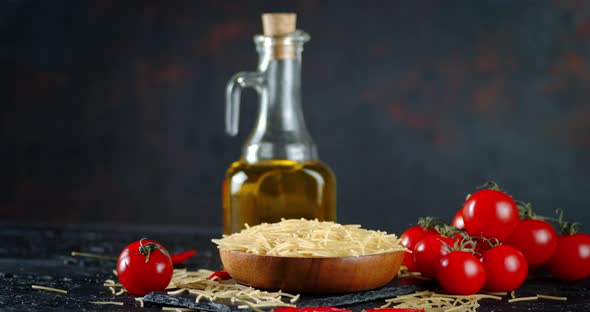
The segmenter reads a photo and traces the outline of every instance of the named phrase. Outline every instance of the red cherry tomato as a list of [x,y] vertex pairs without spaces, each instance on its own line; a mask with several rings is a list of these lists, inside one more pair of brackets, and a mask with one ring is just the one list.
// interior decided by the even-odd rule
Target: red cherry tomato
[[457,211],[452,221],[452,226],[458,229],[464,229],[464,222],[462,212],[463,214],[462,209],[461,209]]
[[481,259],[486,272],[486,279],[484,287],[487,291],[496,292],[506,292],[514,290],[520,287],[525,281],[528,271],[527,261],[524,255],[517,249],[508,245],[500,245],[487,250],[483,255]]
[[173,271],[173,265],[168,251],[156,241],[145,239],[130,243],[120,254],[117,263],[117,275],[121,283],[129,293],[139,296],[142,296],[153,291],[165,289],[168,285],[172,277]]
[[436,278],[442,288],[451,294],[460,295],[471,295],[476,293],[481,290],[486,280],[486,273],[483,265],[477,257],[468,252],[462,251],[453,251],[446,255],[441,259],[436,271]]
[[435,271],[442,257],[451,251],[448,246],[453,246],[455,241],[454,239],[436,234],[428,235],[417,243],[414,248],[414,259],[417,269],[423,276],[432,278],[435,277]]
[[553,256],[546,264],[548,269],[555,278],[562,280],[572,281],[579,280],[590,277],[590,235],[578,233],[578,234],[559,236],[557,244],[557,248]]
[[[400,236],[401,244],[408,249],[413,252],[415,245],[421,240],[425,237],[429,235],[437,234],[436,230],[432,229],[426,230],[421,225],[417,225],[409,228]],[[414,260],[413,254],[409,252],[405,252],[404,256],[403,263],[410,271],[418,271]]]
[[558,237],[552,225],[544,221],[531,219],[526,219],[519,222],[515,230],[505,243],[515,247],[522,252],[526,259],[529,266],[537,266],[546,263],[553,255],[557,247],[557,243]]
[[509,237],[517,226],[519,219],[519,213],[515,202],[511,197],[504,193],[496,190],[485,189],[477,192],[471,195],[464,204],[462,214],[466,232],[472,236],[482,236],[488,238],[494,238],[503,241]]

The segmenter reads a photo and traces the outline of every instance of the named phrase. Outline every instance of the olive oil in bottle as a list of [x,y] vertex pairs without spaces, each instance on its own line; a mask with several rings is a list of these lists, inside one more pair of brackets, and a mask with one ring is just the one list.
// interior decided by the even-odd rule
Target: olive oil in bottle
[[249,164],[243,161],[236,161],[228,170],[223,184],[224,233],[230,233],[242,228],[245,224],[254,225],[266,222],[276,222],[283,218],[300,218],[326,220],[335,220],[335,179],[329,168],[320,161],[300,162],[289,160],[270,160],[254,164]]
[[259,93],[259,111],[256,127],[244,146],[241,159],[233,163],[227,171],[223,183],[223,222],[225,235],[244,229],[244,224],[255,225],[264,222],[277,222],[284,218],[301,218],[334,221],[336,216],[336,181],[333,173],[328,166],[319,160],[317,149],[306,128],[302,112],[300,95],[301,67],[301,55],[304,43],[309,40],[309,35],[301,31],[295,31],[295,14],[263,14],[264,35],[258,35],[254,38],[259,56],[258,70],[254,72],[244,72],[236,74],[228,83],[226,98],[226,129],[229,135],[237,135],[239,112],[239,103],[241,88],[253,87]]

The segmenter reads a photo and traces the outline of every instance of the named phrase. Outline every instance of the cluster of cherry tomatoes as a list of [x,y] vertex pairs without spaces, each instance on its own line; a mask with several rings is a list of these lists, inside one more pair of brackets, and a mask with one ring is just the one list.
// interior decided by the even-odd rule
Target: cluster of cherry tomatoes
[[[576,224],[563,222],[562,215],[557,219],[535,215],[529,205],[514,200],[493,183],[486,188],[470,195],[455,216],[451,226],[435,223],[432,218],[421,219],[418,225],[410,227],[401,236],[402,244],[409,249],[404,258],[404,265],[411,271],[420,272],[423,276],[436,279],[442,288],[451,294],[468,295],[484,290],[492,292],[506,292],[514,290],[521,286],[530,272],[534,272],[544,266],[548,269],[552,276],[560,280],[573,281],[590,277],[590,235],[578,233]],[[561,230],[561,236],[556,232],[550,221],[555,221]]]

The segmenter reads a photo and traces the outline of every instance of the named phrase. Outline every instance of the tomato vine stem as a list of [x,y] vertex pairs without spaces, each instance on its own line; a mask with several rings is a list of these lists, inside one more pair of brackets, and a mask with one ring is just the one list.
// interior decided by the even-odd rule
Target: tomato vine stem
[[145,255],[146,257],[145,263],[149,263],[150,254],[156,250],[158,250],[163,254],[170,258],[170,256],[166,250],[164,249],[159,245],[152,242],[149,242],[145,244],[143,244],[143,240],[146,238],[142,238],[139,243],[140,245],[138,249],[139,249],[139,253]]

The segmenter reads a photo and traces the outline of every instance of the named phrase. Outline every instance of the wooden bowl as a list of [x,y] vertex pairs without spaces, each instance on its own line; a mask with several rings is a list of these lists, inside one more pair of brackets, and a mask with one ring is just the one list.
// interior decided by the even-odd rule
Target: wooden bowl
[[238,282],[260,289],[308,293],[341,293],[361,291],[377,288],[383,286],[393,279],[399,271],[405,251],[399,251],[387,253],[354,257],[289,257],[258,255],[249,253],[220,249],[220,255],[225,270]]

